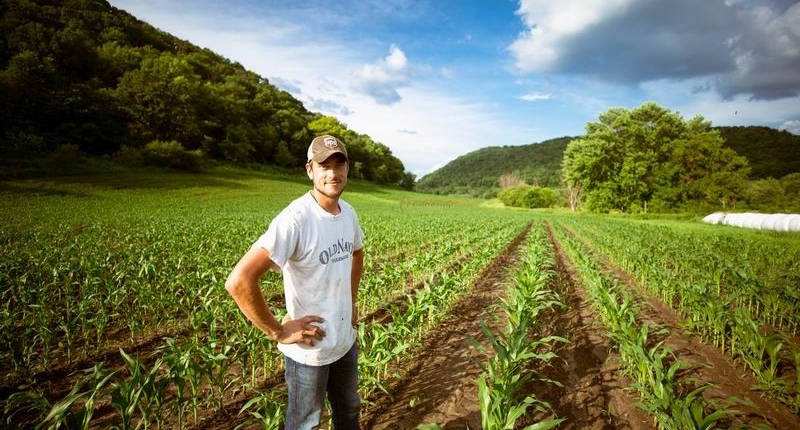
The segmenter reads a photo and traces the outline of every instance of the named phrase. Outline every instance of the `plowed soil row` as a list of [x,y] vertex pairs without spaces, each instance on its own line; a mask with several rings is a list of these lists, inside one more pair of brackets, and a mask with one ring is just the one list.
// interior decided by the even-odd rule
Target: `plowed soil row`
[[[498,306],[518,257],[522,237],[518,237],[475,284],[469,297],[456,306],[450,319],[421,346],[401,378],[391,385],[390,393],[371,399],[375,404],[363,412],[363,429],[396,430],[414,429],[421,423],[436,423],[445,429],[481,429],[476,380],[486,359],[473,345],[471,341],[486,342],[479,322],[484,321],[497,332],[503,327],[502,311]],[[553,241],[557,254],[557,275],[551,288],[559,292],[567,307],[551,313],[543,325],[545,334],[556,334],[572,340],[556,351],[560,358],[536,371],[561,383],[562,387],[540,383],[530,387],[533,393],[553,406],[555,416],[568,419],[558,428],[571,429],[653,429],[650,418],[635,406],[636,399],[624,388],[629,382],[619,375],[614,354],[609,354],[609,341],[601,335],[602,329],[560,248]],[[543,419],[549,416],[535,414],[519,422]]]
[[455,304],[450,317],[433,330],[429,337],[408,355],[414,359],[395,372],[401,377],[389,382],[389,394],[381,393],[368,400],[369,405],[362,414],[362,428],[367,429],[412,429],[423,423],[436,423],[446,429],[455,428],[480,428],[480,416],[475,382],[480,370],[480,363],[485,359],[471,344],[471,340],[485,341],[479,322],[484,321],[494,329],[504,322],[496,317],[498,313],[497,305],[504,289],[502,281],[506,279],[529,229],[527,226],[487,268],[473,284],[471,294]]
[[649,415],[635,406],[637,399],[626,387],[631,381],[620,374],[618,354],[611,350],[611,342],[604,334],[605,330],[589,301],[587,294],[562,247],[555,239],[548,225],[548,237],[555,252],[556,262],[557,284],[553,289],[561,294],[567,307],[546,323],[553,327],[553,332],[570,339],[570,343],[561,347],[555,351],[562,360],[555,362],[553,368],[541,370],[549,378],[562,383],[564,387],[549,387],[536,395],[550,403],[557,417],[567,419],[557,428],[562,429],[585,429],[598,430],[621,429],[646,430],[655,428]]
[[733,426],[741,426],[745,428],[767,425],[779,429],[800,429],[800,418],[784,405],[767,397],[752,388],[756,386],[756,380],[746,369],[734,363],[730,357],[725,355],[711,345],[704,343],[694,335],[685,331],[681,326],[681,318],[675,311],[656,298],[651,296],[638,283],[632,275],[615,265],[584,241],[584,246],[601,264],[605,272],[615,277],[634,296],[642,322],[668,329],[667,335],[661,339],[675,354],[677,359],[686,361],[691,368],[683,373],[692,379],[698,386],[709,382],[716,386],[704,392],[704,396],[724,405],[728,399],[735,398],[743,400],[751,405],[738,403],[731,406],[741,412],[727,424]]

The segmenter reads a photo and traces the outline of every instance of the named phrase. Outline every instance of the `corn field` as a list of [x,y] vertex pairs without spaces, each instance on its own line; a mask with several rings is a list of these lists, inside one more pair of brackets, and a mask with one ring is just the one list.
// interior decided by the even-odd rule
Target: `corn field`
[[[453,316],[455,305],[469,300],[475,284],[515,239],[523,239],[497,307],[505,329],[497,331],[478,320],[487,342],[471,344],[483,355],[480,375],[475,381],[482,429],[543,429],[569,425],[533,387],[564,385],[537,370],[562,360],[558,351],[571,340],[550,330],[545,321],[567,305],[553,287],[556,255],[554,243],[564,249],[618,353],[641,409],[649,413],[655,426],[663,429],[717,428],[741,412],[736,401],[718,403],[705,396],[715,381],[687,380],[685,363],[665,344],[657,340],[664,329],[640,321],[634,301],[637,294],[655,297],[674,309],[694,337],[718,349],[758,380],[755,389],[797,414],[800,407],[800,346],[797,341],[800,310],[800,236],[727,229],[693,223],[539,213],[483,207],[477,200],[421,195],[353,183],[343,197],[357,209],[367,237],[364,274],[360,288],[358,333],[360,391],[366,411],[376,400],[390,395],[406,361],[413,361],[419,344]],[[231,428],[279,429],[283,420],[282,357],[275,346],[247,321],[221,285],[236,261],[285,205],[309,189],[308,184],[287,178],[230,170],[208,175],[123,173],[113,177],[76,177],[53,181],[8,181],[0,184],[0,244],[0,291],[3,297],[0,318],[1,412],[3,429],[216,429],[220,419]],[[262,288],[275,313],[281,313],[283,296],[279,273],[264,277]],[[600,259],[630,274],[641,290],[625,288],[601,269]],[[420,428],[437,428],[437,423],[420,423]]]
[[795,414],[800,413],[800,350],[798,327],[800,316],[800,250],[797,235],[763,234],[740,234],[728,229],[703,229],[699,226],[681,227],[670,225],[636,223],[626,220],[609,221],[596,218],[564,221],[564,226],[582,238],[585,244],[595,248],[636,278],[643,289],[672,308],[683,317],[685,328],[716,347],[746,368],[758,379],[758,390],[790,407]]

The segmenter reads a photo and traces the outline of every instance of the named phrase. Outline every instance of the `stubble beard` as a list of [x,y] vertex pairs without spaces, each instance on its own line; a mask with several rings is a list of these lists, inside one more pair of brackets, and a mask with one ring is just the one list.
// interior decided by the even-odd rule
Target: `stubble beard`
[[338,200],[346,187],[346,183],[337,191],[333,192],[329,192],[322,188],[315,185],[315,190],[322,195],[326,197],[331,199]]

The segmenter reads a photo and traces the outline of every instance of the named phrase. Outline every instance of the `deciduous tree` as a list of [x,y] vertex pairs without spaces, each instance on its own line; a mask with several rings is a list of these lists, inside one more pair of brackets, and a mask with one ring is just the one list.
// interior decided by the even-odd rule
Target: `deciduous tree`
[[698,202],[724,206],[734,204],[746,180],[746,160],[731,150],[723,147],[723,141],[718,132],[711,129],[711,124],[699,116],[687,121],[678,114],[651,102],[632,110],[617,108],[611,109],[600,115],[598,121],[587,124],[585,136],[570,142],[565,151],[562,167],[567,190],[582,190],[586,209],[603,212],[613,210],[628,212],[646,211],[649,206],[667,210]]

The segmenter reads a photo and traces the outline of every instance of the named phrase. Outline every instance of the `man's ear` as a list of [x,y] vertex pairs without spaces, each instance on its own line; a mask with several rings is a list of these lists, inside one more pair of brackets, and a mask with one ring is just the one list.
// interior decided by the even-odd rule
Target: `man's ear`
[[309,179],[313,181],[312,163],[313,162],[309,160],[306,164],[306,171]]

